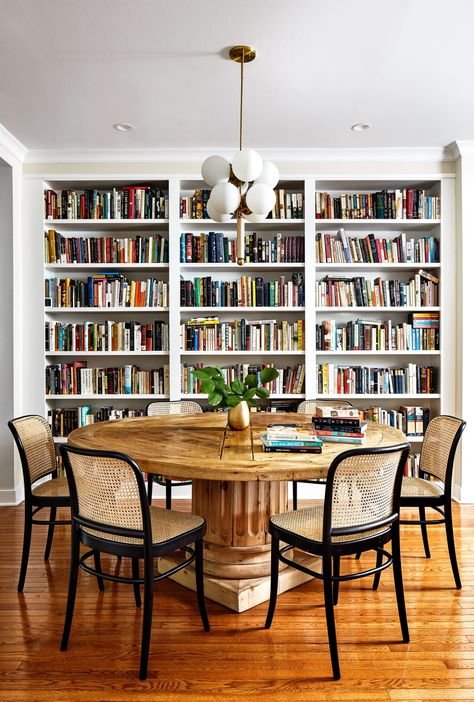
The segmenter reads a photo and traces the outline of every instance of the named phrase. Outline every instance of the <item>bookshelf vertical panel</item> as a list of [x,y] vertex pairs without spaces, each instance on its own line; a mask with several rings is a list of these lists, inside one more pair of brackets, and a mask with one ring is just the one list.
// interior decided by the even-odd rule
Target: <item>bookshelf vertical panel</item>
[[315,256],[315,210],[314,205],[316,184],[314,179],[306,178],[305,183],[305,344],[305,369],[306,379],[305,394],[307,399],[315,398],[317,390],[316,355],[316,344],[315,327],[316,323],[315,282],[316,277]]
[[181,395],[180,350],[180,230],[179,226],[180,204],[180,181],[176,178],[169,180],[169,205],[170,213],[169,236],[169,297],[170,301],[169,312],[170,346],[170,400],[179,400]]
[[455,216],[455,179],[442,178],[440,186],[442,207],[441,212],[441,273],[440,286],[441,308],[441,320],[440,324],[441,334],[440,342],[441,346],[440,375],[441,412],[454,415],[456,407],[456,278]]

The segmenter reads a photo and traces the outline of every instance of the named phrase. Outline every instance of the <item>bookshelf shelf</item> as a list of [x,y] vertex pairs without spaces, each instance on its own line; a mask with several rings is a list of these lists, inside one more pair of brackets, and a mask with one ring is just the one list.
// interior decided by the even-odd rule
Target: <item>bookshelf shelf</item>
[[181,356],[244,356],[242,357],[268,355],[277,356],[288,356],[293,355],[304,356],[306,351],[272,351],[268,350],[260,351],[248,351],[236,350],[234,351],[181,351]]
[[367,229],[367,231],[375,230],[380,231],[403,231],[404,229],[426,231],[431,229],[441,224],[441,220],[437,219],[315,219],[315,226],[318,231],[332,229],[336,227],[341,227],[351,229]]
[[240,267],[237,263],[181,263],[180,265],[181,269],[193,271],[193,270],[202,271],[200,270],[225,271],[229,270],[234,271],[241,271],[244,276],[247,271],[272,270],[284,270],[303,269],[306,264],[299,262],[282,263],[276,262],[274,263],[247,263]]
[[322,351],[317,351],[315,352],[317,356],[413,356],[440,355],[440,350],[401,350],[379,351],[357,350]]
[[131,400],[152,400],[169,399],[169,394],[94,394],[90,395],[70,394],[52,394],[45,396],[46,401],[51,400],[65,400],[69,401],[74,400],[124,400],[124,399]]
[[148,314],[153,313],[165,313],[169,311],[169,308],[165,307],[45,307],[45,314],[81,314],[86,315],[90,313],[95,314],[95,313],[110,314],[123,313],[127,314],[132,313],[144,313]]
[[147,271],[164,270],[169,270],[169,263],[81,263],[58,263],[60,264],[45,263],[45,270],[56,271],[66,270],[81,271],[126,271],[137,270],[145,272]]
[[136,357],[169,356],[169,351],[45,351],[45,357],[72,357],[76,358],[81,357],[94,357],[113,356]]
[[319,263],[317,261],[315,265],[317,270],[330,270],[334,271],[341,270],[348,270],[356,272],[358,271],[399,270],[416,270],[423,269],[425,270],[440,269],[441,265],[440,263],[416,263],[412,262],[406,263],[346,263]]
[[341,394],[343,393],[323,394],[320,393],[316,395],[316,399],[357,399],[390,400],[394,399],[407,401],[408,400],[423,400],[440,399],[441,395],[437,393],[433,394],[426,393],[410,394],[388,394],[390,393],[374,394],[367,393],[361,394],[355,393]]
[[[305,223],[304,219],[273,219],[255,223],[247,223],[247,231],[278,231],[281,229],[286,231],[293,228],[298,228],[303,229]],[[180,219],[179,222],[182,231],[186,227],[190,228],[214,231],[228,231],[236,228],[237,223],[235,219],[224,223],[217,223],[212,220],[206,219]]]
[[[296,394],[272,393],[270,399],[305,399],[305,394]],[[181,393],[181,399],[207,399],[207,395],[203,393]]]
[[418,312],[438,312],[442,309],[438,306],[434,307],[425,306],[413,307],[415,306],[399,307],[380,307],[372,306],[362,307],[358,306],[350,307],[328,307],[316,307],[315,309],[317,313],[333,314],[334,313],[361,312],[391,313]]
[[146,229],[167,229],[169,224],[169,219],[54,219],[43,220],[43,225],[45,229],[57,228],[63,230],[78,230],[99,231],[103,229],[111,230],[115,229],[120,230],[133,228]]
[[181,312],[186,313],[190,312],[194,314],[197,313],[207,313],[211,312],[217,315],[218,313],[239,312],[250,314],[269,313],[267,312],[278,313],[300,313],[305,311],[305,307],[181,307]]

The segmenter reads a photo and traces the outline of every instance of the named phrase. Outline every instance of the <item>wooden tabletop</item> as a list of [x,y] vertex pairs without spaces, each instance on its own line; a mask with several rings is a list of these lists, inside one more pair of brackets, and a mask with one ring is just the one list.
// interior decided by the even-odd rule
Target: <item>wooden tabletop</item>
[[[357,446],[343,443],[325,443],[321,454],[272,453],[264,452],[260,437],[269,423],[283,423],[288,422],[311,423],[311,415],[289,415],[285,413],[251,413],[251,428],[243,431],[232,431],[227,428],[227,417],[225,413],[204,413],[193,415],[180,415],[141,417],[97,423],[72,431],[68,440],[71,445],[90,449],[119,451],[132,457],[144,472],[161,474],[174,479],[201,479],[225,481],[282,481],[324,477],[331,462],[336,455]],[[383,425],[369,422],[364,447],[380,447],[406,442],[406,436],[399,430]]]

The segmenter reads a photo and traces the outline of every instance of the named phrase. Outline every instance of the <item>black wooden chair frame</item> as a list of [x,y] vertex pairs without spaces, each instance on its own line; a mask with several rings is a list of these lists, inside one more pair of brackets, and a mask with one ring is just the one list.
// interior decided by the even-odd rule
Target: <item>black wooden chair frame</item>
[[[322,542],[311,540],[276,526],[270,520],[270,532],[272,536],[271,551],[271,581],[269,606],[265,625],[266,629],[270,628],[275,610],[278,590],[279,560],[287,565],[324,582],[324,599],[331,660],[334,678],[340,679],[340,671],[334,612],[334,606],[338,602],[339,583],[364,577],[374,575],[373,590],[377,589],[381,572],[392,565],[393,569],[398,611],[404,644],[409,642],[409,634],[404,595],[400,551],[399,510],[399,500],[403,470],[409,451],[407,443],[394,446],[378,448],[353,449],[336,456],[329,469],[326,484],[323,518]],[[340,463],[348,458],[367,455],[392,453],[402,451],[394,486],[392,513],[385,519],[365,524],[356,528],[331,528],[333,486],[335,474]],[[375,550],[377,554],[376,566],[366,570],[344,575],[340,574],[340,557],[370,550]],[[305,552],[322,557],[322,573],[317,572],[287,558],[283,554],[294,546]],[[378,535],[351,541],[333,542],[331,538],[339,536],[348,536],[385,527],[389,530]],[[382,547],[391,540],[392,544],[391,553]],[[280,549],[280,540],[287,544]]]

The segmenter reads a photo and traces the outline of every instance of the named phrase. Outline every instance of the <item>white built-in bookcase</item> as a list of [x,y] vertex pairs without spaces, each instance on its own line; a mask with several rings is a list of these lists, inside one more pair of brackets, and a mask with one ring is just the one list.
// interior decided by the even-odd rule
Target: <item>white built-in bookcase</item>
[[[108,395],[86,396],[44,396],[44,367],[51,363],[70,362],[71,357],[87,360],[89,367],[135,363],[142,368],[153,368],[169,362],[169,399],[182,399],[180,364],[199,362],[228,366],[235,362],[274,362],[281,367],[305,363],[305,392],[297,398],[317,399],[317,363],[332,362],[394,367],[403,366],[410,361],[436,366],[438,373],[437,393],[430,395],[384,395],[332,396],[335,400],[345,396],[360,408],[376,404],[393,409],[402,404],[420,404],[431,407],[432,414],[454,413],[455,306],[454,181],[450,175],[415,175],[374,177],[282,177],[279,187],[305,192],[305,219],[273,220],[247,225],[247,233],[258,232],[259,236],[272,238],[277,232],[305,237],[305,262],[282,264],[216,264],[180,263],[180,233],[217,231],[235,237],[235,222],[217,224],[209,220],[180,220],[180,197],[206,185],[198,179],[160,176],[103,178],[92,176],[71,179],[30,177],[25,184],[25,238],[24,265],[25,285],[32,302],[25,307],[25,324],[31,331],[30,337],[25,331],[24,382],[29,385],[32,396],[31,410],[47,412],[50,407],[74,407],[85,403],[99,408],[103,403],[119,407],[144,407],[152,399],[165,399],[164,396]],[[335,273],[407,279],[421,267],[440,277],[440,352],[315,352],[315,324],[323,319],[351,320],[361,316],[380,319],[391,318],[394,322],[405,321],[412,308],[315,308],[315,281],[325,275]],[[77,278],[108,269],[122,271],[131,278],[152,275],[169,282],[169,309],[53,309],[44,307],[42,284],[45,277],[66,276]],[[243,318],[305,319],[305,352],[185,352],[180,349],[180,323],[192,316],[217,315],[221,321]],[[157,184],[169,192],[169,220],[45,220],[43,214],[43,192],[47,187],[56,190],[94,187],[101,189],[140,182]],[[64,321],[95,319],[163,320],[169,323],[169,352],[119,353],[44,353],[44,321],[49,318]],[[242,275],[261,275],[267,280],[284,274],[289,278],[294,271],[304,272],[305,281],[305,308],[180,308],[180,278],[191,279],[196,275],[216,275],[221,280],[230,280]],[[169,236],[169,264],[125,264],[119,265],[43,264],[43,232],[51,228],[66,236],[158,234]],[[404,231],[408,236],[434,235],[440,240],[440,264],[316,264],[315,237],[317,232],[336,232],[342,225],[349,236],[374,233],[393,237]],[[418,186],[441,198],[441,220],[323,220],[315,218],[315,192],[365,192]],[[190,395],[198,400],[205,396]]]

